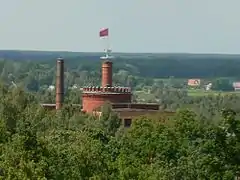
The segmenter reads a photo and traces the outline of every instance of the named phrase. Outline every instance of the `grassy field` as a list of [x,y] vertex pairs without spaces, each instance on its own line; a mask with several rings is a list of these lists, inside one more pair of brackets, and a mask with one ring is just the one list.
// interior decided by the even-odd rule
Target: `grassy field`
[[201,96],[216,95],[220,95],[218,94],[222,95],[226,95],[233,94],[240,95],[240,92],[237,91],[229,92],[213,91],[209,91],[199,90],[195,89],[197,90],[191,89],[193,90],[188,90],[188,95],[191,96]]
[[139,102],[143,102],[153,99],[155,99],[155,96],[153,94],[149,93],[146,91],[135,91],[134,94],[138,96],[138,100]]
[[[229,92],[213,91],[207,91],[195,89],[189,89],[188,91],[188,95],[191,96],[195,96],[193,97],[200,96],[217,95],[224,95],[222,96],[226,95],[235,94],[240,96],[240,91]],[[146,91],[135,91],[134,94],[137,95],[140,101],[142,100],[142,101],[146,100],[153,99],[155,98],[153,94],[151,94]]]

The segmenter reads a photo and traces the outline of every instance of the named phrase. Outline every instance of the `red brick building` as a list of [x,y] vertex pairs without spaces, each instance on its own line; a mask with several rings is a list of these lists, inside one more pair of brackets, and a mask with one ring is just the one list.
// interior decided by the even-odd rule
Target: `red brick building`
[[[159,113],[159,104],[148,104],[132,103],[132,93],[131,88],[127,87],[117,87],[112,84],[112,63],[111,59],[105,58],[102,63],[102,78],[101,87],[82,87],[82,112],[92,114],[96,114],[101,115],[100,109],[107,101],[111,106],[112,110],[116,112],[124,122],[124,126],[130,126],[131,122],[133,118],[142,115]],[[63,87],[64,81],[64,63],[63,59],[58,59],[57,62],[56,97],[56,104],[42,104],[43,107],[50,109],[57,109],[55,110],[61,109],[64,101],[64,85]],[[74,106],[80,106],[79,104]],[[168,114],[174,114],[169,112]]]

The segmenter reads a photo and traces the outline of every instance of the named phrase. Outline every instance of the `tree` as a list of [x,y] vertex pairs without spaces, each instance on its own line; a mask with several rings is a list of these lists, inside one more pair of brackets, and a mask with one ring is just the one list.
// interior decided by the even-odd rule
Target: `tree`
[[232,85],[229,80],[230,79],[220,78],[218,80],[217,78],[214,82],[213,80],[212,86],[212,90],[228,91],[233,91],[234,89]]
[[105,129],[106,133],[109,135],[114,136],[117,131],[119,128],[121,124],[121,120],[116,113],[111,110],[111,105],[106,103],[102,108],[101,112],[102,112],[100,119],[100,122],[103,129]]

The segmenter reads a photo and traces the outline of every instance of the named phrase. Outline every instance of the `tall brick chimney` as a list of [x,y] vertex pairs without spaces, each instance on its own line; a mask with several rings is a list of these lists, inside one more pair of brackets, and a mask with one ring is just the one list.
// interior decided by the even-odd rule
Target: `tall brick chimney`
[[63,104],[64,98],[64,60],[63,58],[59,58],[57,59],[57,63],[56,67],[57,65],[56,76],[56,110],[62,109],[61,108]]
[[104,61],[103,60],[102,67],[102,87],[107,87],[107,86],[111,87],[112,85],[112,62],[108,60]]

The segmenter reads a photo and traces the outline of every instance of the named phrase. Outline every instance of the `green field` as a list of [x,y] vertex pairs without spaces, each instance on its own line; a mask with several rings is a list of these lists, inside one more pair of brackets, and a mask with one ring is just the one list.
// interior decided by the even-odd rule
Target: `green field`
[[[240,91],[229,92],[213,91],[209,91],[194,89],[189,89],[188,91],[188,95],[193,97],[202,96],[221,95],[225,96],[226,95],[235,94],[240,96]],[[146,91],[135,91],[134,94],[138,96],[138,100],[141,101],[147,101],[153,99],[155,99],[155,96],[154,95],[149,93]]]
[[134,94],[138,96],[138,101],[141,102],[145,102],[146,101],[155,99],[155,96],[152,94],[145,91],[135,91]]
[[192,90],[188,90],[188,95],[191,96],[201,96],[216,95],[228,95],[233,94],[240,95],[240,91],[227,92],[215,91],[208,91],[200,90],[190,89]]

